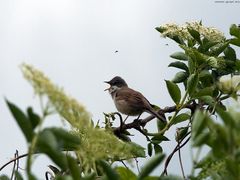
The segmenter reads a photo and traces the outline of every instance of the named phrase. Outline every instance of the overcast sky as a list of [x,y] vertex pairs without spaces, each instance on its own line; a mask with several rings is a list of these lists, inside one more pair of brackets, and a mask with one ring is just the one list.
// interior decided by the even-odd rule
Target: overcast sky
[[[0,101],[0,166],[12,158],[16,148],[20,154],[26,153],[26,144],[22,134],[17,126],[5,104],[4,96],[24,109],[31,104],[39,112],[38,99],[34,97],[32,88],[23,78],[19,68],[20,64],[24,62],[30,64],[43,71],[51,80],[65,89],[66,93],[76,98],[79,102],[83,103],[92,114],[94,120],[103,119],[103,112],[112,112],[116,110],[109,95],[103,91],[106,87],[103,80],[109,80],[116,75],[122,76],[128,83],[130,87],[140,91],[148,98],[151,103],[156,104],[162,107],[169,106],[173,104],[167,93],[164,79],[172,79],[175,71],[167,67],[171,60],[169,55],[180,50],[175,44],[169,40],[161,38],[158,32],[154,28],[162,24],[173,22],[181,24],[185,22],[202,20],[204,25],[216,27],[227,35],[230,24],[240,23],[240,3],[217,3],[213,0],[181,0],[111,0],[0,0]],[[36,161],[35,172],[42,177],[49,163],[46,159]],[[175,145],[174,138],[175,127],[167,134],[171,141],[164,145],[164,151],[170,153]],[[185,148],[183,154],[185,161],[184,167],[189,172],[191,167],[189,149]],[[45,126],[63,126],[57,117],[48,119]],[[169,171],[180,174],[180,168],[176,159],[170,166]],[[142,144],[143,136],[138,134],[133,140]],[[11,171],[11,166],[2,172],[7,173]],[[149,127],[154,128],[155,124],[153,122]]]

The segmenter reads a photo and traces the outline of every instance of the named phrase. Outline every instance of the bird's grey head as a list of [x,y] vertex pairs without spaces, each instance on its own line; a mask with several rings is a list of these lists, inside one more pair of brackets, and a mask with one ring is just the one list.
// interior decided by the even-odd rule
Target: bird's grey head
[[120,78],[122,77],[117,76],[115,77],[109,81],[105,81],[105,83],[107,83],[111,86],[115,86],[119,88],[123,87],[126,86],[124,87],[128,86],[124,79]]

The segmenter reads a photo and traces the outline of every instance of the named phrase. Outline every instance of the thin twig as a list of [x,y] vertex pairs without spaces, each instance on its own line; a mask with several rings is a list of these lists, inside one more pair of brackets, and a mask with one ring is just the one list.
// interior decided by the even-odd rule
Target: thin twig
[[[18,172],[19,166],[19,159],[16,159],[16,163],[17,161],[16,166],[16,172]],[[18,151],[17,149],[16,152],[16,158],[19,156]],[[16,175],[15,177],[15,180],[17,179]]]
[[181,149],[179,148],[180,146],[179,140],[178,142],[178,153],[179,161],[180,165],[183,178],[184,179],[186,179],[183,166],[181,155]]
[[134,158],[135,160],[138,172],[139,174],[140,172],[140,170],[137,158]]
[[0,171],[4,169],[5,167],[13,162],[15,162],[15,161],[27,156],[28,156],[28,153],[21,155],[11,160],[5,164],[0,168]]
[[123,160],[119,161],[124,165],[126,169],[129,169],[127,165],[125,164]]
[[163,171],[162,174],[162,175],[165,174],[167,175],[167,168],[169,164],[170,161],[175,153],[180,149],[190,140],[191,136],[181,145],[180,145],[182,141],[183,141],[185,137],[187,137],[191,132],[188,132],[184,138],[182,139],[179,141],[179,145],[176,146],[172,152],[168,157],[165,162],[165,166]]
[[17,153],[17,149],[14,155],[14,160],[15,158],[12,171],[11,178],[9,179],[13,180],[14,176],[14,174],[16,166],[16,161]]

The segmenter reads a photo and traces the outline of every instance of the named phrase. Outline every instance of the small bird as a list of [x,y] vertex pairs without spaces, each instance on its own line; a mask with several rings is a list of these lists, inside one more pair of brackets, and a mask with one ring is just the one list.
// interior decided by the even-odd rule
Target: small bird
[[113,80],[107,81],[103,81],[111,86],[104,91],[108,90],[111,96],[118,111],[126,115],[131,116],[136,116],[140,117],[140,116],[143,112],[147,112],[153,115],[159,119],[164,122],[166,122],[165,118],[159,114],[154,111],[153,107],[150,103],[141,93],[130,88],[128,86],[124,79],[118,76],[117,76],[112,79]]

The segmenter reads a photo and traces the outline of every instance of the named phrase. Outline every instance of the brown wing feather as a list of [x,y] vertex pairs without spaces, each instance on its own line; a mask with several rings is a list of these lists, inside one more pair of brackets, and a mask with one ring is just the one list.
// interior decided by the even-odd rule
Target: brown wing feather
[[120,100],[125,100],[127,104],[128,103],[131,106],[135,108],[140,108],[144,110],[147,110],[152,107],[151,106],[148,100],[139,92],[129,88],[122,88],[121,91],[118,92],[116,96],[117,99]]

